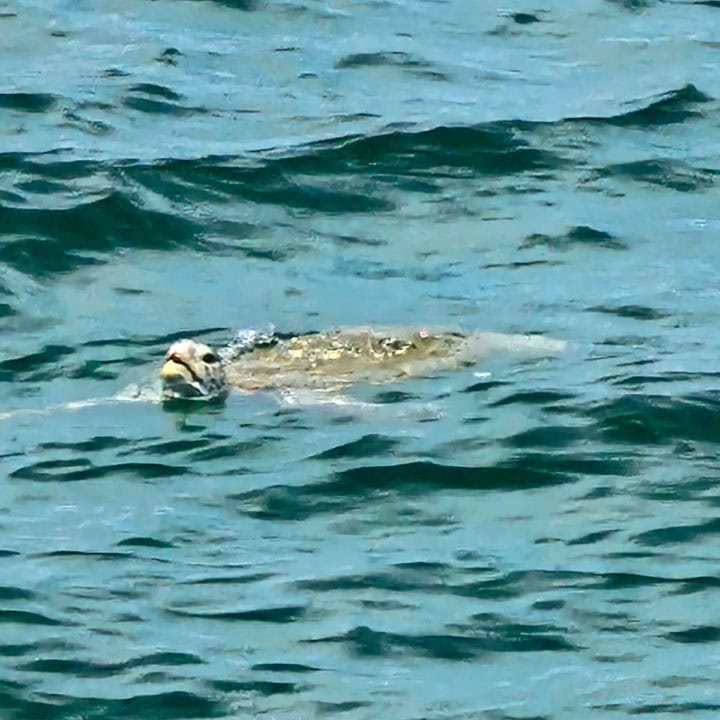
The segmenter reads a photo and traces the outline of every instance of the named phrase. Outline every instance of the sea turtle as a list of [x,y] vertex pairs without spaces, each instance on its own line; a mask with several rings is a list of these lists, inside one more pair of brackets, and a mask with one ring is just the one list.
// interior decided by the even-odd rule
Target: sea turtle
[[459,330],[398,327],[373,328],[357,327],[295,335],[242,331],[228,347],[218,352],[202,342],[184,338],[173,343],[166,353],[160,373],[163,399],[184,398],[216,399],[225,397],[232,387],[248,392],[263,389],[281,389],[337,390],[351,384],[388,382],[406,376],[424,374],[439,370],[471,365],[494,350],[521,351],[543,354],[557,353],[565,347],[565,342],[536,335],[509,335],[487,332],[465,333]]

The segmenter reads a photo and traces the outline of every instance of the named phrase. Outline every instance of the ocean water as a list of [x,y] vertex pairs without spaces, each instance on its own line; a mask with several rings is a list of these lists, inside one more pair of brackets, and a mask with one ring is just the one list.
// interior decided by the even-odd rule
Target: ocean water
[[[0,3],[0,712],[1,720],[178,720],[192,718],[483,720],[716,717],[720,711],[720,534],[719,193],[720,3],[713,1],[601,0],[489,3],[460,0],[204,0],[6,0]],[[287,333],[373,322],[541,334],[567,340],[567,351],[547,358],[499,353],[470,368],[350,390],[346,404],[291,403],[268,391],[172,409],[155,401],[157,368],[170,341],[190,335],[222,347],[237,328],[270,324]]]

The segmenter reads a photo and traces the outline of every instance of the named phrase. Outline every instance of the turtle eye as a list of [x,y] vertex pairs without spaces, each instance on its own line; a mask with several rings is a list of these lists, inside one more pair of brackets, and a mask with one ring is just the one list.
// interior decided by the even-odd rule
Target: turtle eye
[[202,361],[209,364],[220,362],[218,356],[211,352],[208,352],[202,356]]

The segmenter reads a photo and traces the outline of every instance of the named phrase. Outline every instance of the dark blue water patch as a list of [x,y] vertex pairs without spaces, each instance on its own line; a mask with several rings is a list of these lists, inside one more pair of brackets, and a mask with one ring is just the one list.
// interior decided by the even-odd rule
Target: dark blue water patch
[[162,463],[147,463],[136,462],[114,463],[100,466],[92,464],[90,460],[79,458],[74,460],[56,460],[40,461],[18,469],[11,473],[10,477],[27,480],[46,482],[63,482],[117,478],[121,476],[142,480],[175,477],[189,472],[186,466],[174,466]]
[[219,5],[245,12],[257,11],[265,6],[267,0],[199,0],[202,2],[212,2]]
[[4,624],[9,623],[27,625],[56,626],[63,626],[73,624],[68,622],[56,619],[40,613],[29,611],[0,608],[0,623]]
[[404,52],[368,52],[364,53],[355,53],[342,57],[334,66],[339,69],[378,66],[387,65],[394,65],[402,67],[409,66],[427,66],[427,63],[412,56]]
[[42,93],[11,92],[13,93],[0,93],[0,108],[30,113],[44,113],[50,110],[57,103],[57,99],[54,95]]
[[326,702],[324,701],[317,701],[314,704],[316,714],[320,716],[329,715],[336,716],[342,713],[346,713],[363,708],[370,707],[371,703],[367,701]]
[[[95,258],[73,252],[62,247],[62,243],[56,245],[39,238],[22,237],[7,242],[0,246],[0,260],[6,263],[11,267],[31,275],[42,276],[70,272],[86,266],[98,264],[99,261]],[[0,208],[0,217],[3,214]]]
[[665,93],[646,106],[607,118],[578,118],[580,121],[624,127],[635,127],[644,128],[676,124],[702,116],[702,111],[695,106],[711,103],[713,98],[697,89],[694,85],[688,84],[682,88]]
[[530,468],[535,472],[547,473],[552,475],[565,476],[571,475],[586,476],[600,475],[623,476],[635,474],[636,466],[631,460],[617,458],[617,453],[598,452],[594,453],[578,452],[570,454],[539,452],[525,452],[516,454],[511,464],[521,472],[525,468]]
[[71,717],[98,718],[105,720],[136,720],[141,717],[150,720],[201,720],[227,716],[228,709],[219,701],[189,692],[173,691],[155,694],[139,695],[118,699],[91,697],[78,697],[56,694],[36,694],[34,700],[22,700],[15,695],[14,704],[6,707],[13,707],[17,710],[12,720],[32,720],[39,718],[46,720],[66,720]]
[[562,636],[556,635],[534,634],[525,626],[524,635],[520,635],[510,624],[504,628],[500,625],[493,628],[492,633],[478,632],[474,627],[462,628],[473,633],[468,635],[450,634],[416,635],[377,631],[365,626],[357,627],[342,635],[314,639],[304,641],[310,643],[335,643],[344,645],[351,654],[358,656],[380,656],[387,657],[405,655],[413,655],[455,661],[464,661],[485,658],[491,653],[504,652],[520,652],[565,651],[577,649]]
[[57,345],[47,345],[40,351],[23,356],[0,361],[0,382],[37,382],[50,379],[64,373],[63,372],[58,361],[75,353],[75,349],[69,346]]
[[[200,206],[216,203],[225,203],[235,200],[242,191],[232,182],[223,181],[223,171],[219,172],[217,178],[213,173],[213,165],[204,160],[185,161],[162,160],[152,164],[134,164],[124,168],[123,173],[140,186],[155,194],[159,194],[174,203],[190,204]],[[231,230],[235,238],[250,238],[256,234],[256,227],[251,223],[239,221],[231,222],[224,220],[220,222],[207,217],[208,228]]]
[[381,390],[372,395],[371,402],[375,404],[391,404],[402,403],[415,400],[419,400],[420,396],[416,394],[404,391],[396,390]]
[[152,83],[141,83],[130,86],[129,90],[130,92],[137,93],[170,101],[176,102],[181,100],[182,96],[165,86]]
[[672,544],[692,543],[708,535],[717,535],[720,531],[720,519],[714,518],[701,523],[663,527],[636,534],[633,538],[634,542],[645,546],[654,547]]
[[720,377],[720,373],[708,372],[692,372],[670,371],[653,374],[640,374],[611,376],[605,379],[615,385],[639,388],[649,384],[687,382],[697,382],[700,386],[715,385]]
[[14,586],[0,586],[0,601],[17,600],[28,600],[35,599],[36,594],[30,591]]
[[606,2],[619,6],[626,10],[633,12],[639,12],[646,9],[651,8],[657,5],[657,0],[606,0]]
[[[204,339],[210,336],[220,334],[230,338],[232,330],[225,327],[199,327],[189,328],[176,329],[164,335],[157,336],[153,335],[130,335],[120,338],[115,337],[103,339],[85,341],[80,346],[85,348],[102,347],[137,348],[149,348],[154,350],[156,355],[160,355],[166,351],[170,344],[177,340],[189,337],[200,339]],[[147,362],[148,356],[142,362]]]
[[189,459],[193,462],[203,462],[228,458],[236,458],[267,451],[272,444],[282,439],[277,436],[265,435],[253,439],[244,441],[234,441],[222,443],[215,439],[213,446],[208,448],[195,450],[189,454]]
[[[336,177],[323,178],[328,169],[322,159],[310,156],[303,167],[291,160],[275,159],[259,164],[262,160],[259,156],[251,161],[243,158],[214,158],[192,161],[167,161],[162,165],[170,176],[163,181],[175,183],[176,192],[182,192],[182,186],[188,178],[191,193],[204,192],[220,193],[226,202],[241,199],[252,203],[275,205],[286,208],[319,213],[357,213],[389,211],[394,209],[394,203],[377,195],[377,189],[365,183],[353,182],[354,187],[339,185]],[[137,176],[146,175],[142,170],[130,171]]]
[[55,674],[65,674],[75,677],[93,678],[106,677],[111,677],[131,669],[150,666],[169,666],[200,665],[204,662],[197,656],[189,653],[167,652],[159,652],[131,659],[125,662],[103,664],[77,660],[57,659],[38,659],[19,665],[17,669],[32,672]]
[[0,245],[0,261],[28,274],[41,276],[74,270],[80,265],[97,263],[96,253],[112,253],[123,247],[136,247],[156,249],[168,249],[181,245],[199,247],[203,244],[198,229],[194,223],[179,215],[173,215],[137,206],[125,193],[114,191],[101,199],[62,209],[28,208],[9,208],[0,206],[0,224],[3,233],[14,237]]
[[616,534],[619,530],[613,529],[611,530],[600,531],[588,533],[576,538],[570,540],[565,543],[569,546],[578,545],[588,545],[600,542]]
[[497,613],[485,612],[471,615],[467,623],[447,625],[448,629],[460,631],[465,635],[469,634],[475,637],[481,637],[487,642],[487,649],[497,652],[513,652],[562,651],[579,649],[576,645],[567,640],[568,629],[560,627],[550,623],[522,623],[513,621]]
[[594,585],[596,589],[612,590],[611,591],[622,589],[657,586],[668,586],[671,588],[680,581],[678,579],[638,573],[624,572],[616,572],[612,573],[601,574],[594,577],[595,582]]
[[371,589],[396,593],[400,592],[445,593],[447,589],[447,583],[457,571],[450,565],[440,565],[435,568],[417,570],[397,565],[380,572],[346,575],[328,578],[297,580],[294,585],[299,589],[312,592],[355,591]]
[[505,438],[502,444],[517,448],[541,448],[554,449],[570,447],[587,439],[589,434],[585,428],[566,425],[546,425],[525,430]]
[[609,179],[615,181],[629,180],[655,187],[667,188],[679,192],[687,193],[701,192],[709,189],[715,185],[718,172],[713,169],[697,168],[688,163],[681,160],[659,159],[650,159],[614,164],[594,171],[591,175],[589,182],[601,179]]
[[[676,502],[699,501],[715,508],[720,502],[720,489],[715,475],[694,475],[679,482],[659,482],[643,486],[636,491],[639,498],[662,502]],[[682,444],[674,450],[676,456],[684,456],[691,458],[697,453],[692,445],[686,446]]]
[[466,582],[447,584],[447,592],[464,597],[471,597],[488,600],[506,600],[534,595],[540,595],[544,592],[572,588],[576,590],[596,590],[613,591],[629,588],[666,586],[671,590],[680,586],[685,580],[681,578],[670,578],[632,573],[611,572],[607,573],[585,573],[577,571],[559,571],[530,570],[526,571],[514,571],[497,576]]
[[[232,202],[236,199],[324,213],[380,212],[393,210],[396,202],[383,194],[383,188],[406,182],[407,176],[432,175],[441,167],[445,172],[476,173],[504,176],[524,172],[552,171],[562,165],[562,160],[545,148],[534,148],[520,138],[512,125],[495,123],[473,128],[437,128],[421,132],[393,132],[370,137],[339,138],[296,148],[287,156],[213,157],[195,160],[168,160],[149,165],[126,162],[109,168],[88,162],[50,162],[49,157],[4,153],[0,159],[0,166],[34,175],[32,182],[58,182],[97,176],[107,196],[68,208],[0,207],[0,223],[5,234],[16,236],[3,244],[0,260],[29,273],[46,274],[71,270],[80,265],[99,261],[96,255],[125,247],[168,249],[179,246],[204,247],[201,230],[191,218],[147,208],[135,197],[131,199],[121,182],[124,174],[174,202]],[[147,102],[171,104],[180,97],[167,87],[147,83],[133,86],[133,98]],[[231,223],[235,238],[254,234],[254,227],[245,223]],[[432,186],[415,187],[417,192],[441,191],[434,178]],[[368,185],[362,174],[369,174],[382,182]],[[341,186],[337,181],[340,175],[348,177]]]
[[134,453],[140,453],[150,455],[158,455],[163,456],[186,453],[193,450],[206,447],[216,438],[212,438],[202,437],[204,438],[184,439],[157,442],[152,441],[139,447],[135,447],[129,450],[127,454]]
[[61,152],[60,150],[47,150],[49,151],[31,153],[9,152],[0,153],[0,170],[15,171],[22,174],[20,182],[26,182],[28,176],[33,176],[37,179],[48,181],[53,180],[72,180],[92,178],[101,175],[113,166],[84,160],[57,159]]
[[105,136],[109,135],[114,131],[114,127],[110,124],[99,120],[91,119],[85,117],[79,112],[75,110],[64,109],[62,115],[63,119],[59,127],[70,127],[76,129],[93,136]]
[[0,319],[12,317],[17,315],[18,311],[14,307],[8,303],[0,302]]
[[33,556],[35,558],[76,558],[81,560],[85,559],[109,562],[123,561],[134,557],[131,553],[92,551],[62,550],[47,551],[49,552],[38,553]]
[[296,622],[306,614],[307,610],[306,606],[286,606],[284,607],[262,608],[247,610],[210,611],[192,611],[169,608],[167,612],[178,617],[191,618],[198,618],[226,622],[255,622],[281,624]]
[[567,250],[576,245],[582,245],[600,249],[621,250],[628,250],[626,243],[618,239],[610,233],[587,226],[577,226],[568,230],[565,234],[552,236],[540,233],[534,233],[526,237],[519,249],[528,249],[538,246],[543,246],[558,250]]
[[210,576],[182,581],[178,584],[189,585],[223,585],[246,584],[260,582],[275,577],[275,573],[266,573],[251,573],[243,575],[230,575]]
[[545,148],[532,147],[521,137],[512,123],[500,122],[472,127],[440,127],[418,132],[397,131],[368,137],[341,138],[306,146],[304,154],[276,161],[284,169],[300,172],[309,170],[339,173],[388,173],[394,177],[409,174],[439,176],[438,171],[442,168],[448,177],[458,173],[464,178],[466,170],[474,174],[503,176],[527,172],[556,171],[566,164],[565,158]]
[[647,306],[641,305],[609,305],[603,304],[588,308],[587,311],[613,315],[618,317],[642,320],[658,320],[665,319],[672,316],[671,313]]
[[176,48],[170,47],[162,51],[159,55],[155,57],[155,61],[167,65],[175,67],[179,64],[180,59],[185,55]]
[[246,681],[232,680],[215,680],[210,683],[211,687],[216,690],[226,693],[251,693],[267,697],[282,694],[293,694],[309,688],[308,685],[289,682],[262,680],[250,680]]
[[251,670],[258,672],[298,673],[300,674],[313,673],[323,670],[321,668],[295,663],[276,662],[274,663],[259,663],[252,666]]
[[592,706],[602,710],[614,712],[620,710],[626,712],[631,715],[650,714],[673,714],[682,717],[689,717],[698,712],[716,712],[720,710],[720,704],[716,703],[700,702],[688,702],[684,703],[647,703],[638,705],[620,704],[610,704],[598,706]]
[[26,686],[22,683],[4,680],[0,680],[0,705],[6,712],[11,713],[10,717],[14,720],[19,717],[22,720],[31,720],[31,716],[27,714],[27,705],[23,698],[27,690]]
[[720,399],[716,394],[708,392],[676,397],[660,395],[630,394],[588,408],[585,413],[596,422],[596,428],[605,440],[625,444],[648,444],[661,445],[676,442],[680,440],[716,443],[720,441]]
[[138,111],[143,113],[165,115],[171,115],[177,117],[187,117],[200,114],[205,114],[209,112],[208,108],[186,106],[157,99],[151,98],[132,96],[123,97],[122,104],[127,108]]
[[20,205],[26,203],[26,198],[22,195],[6,190],[0,190],[0,204],[15,205]]
[[142,547],[160,549],[172,549],[176,547],[173,543],[150,537],[130,537],[116,543],[116,547]]
[[80,647],[61,640],[48,640],[50,639],[28,643],[22,643],[0,644],[0,657],[21,657],[27,655],[35,657],[48,653],[61,651],[66,652],[77,652]]
[[[41,195],[51,195],[62,192],[66,189],[63,183],[53,180],[38,177],[16,183],[15,187],[20,190],[34,194]],[[21,198],[22,202],[26,202],[22,196]]]
[[131,360],[129,364],[126,359],[114,360],[104,359],[102,360],[86,360],[73,367],[68,368],[64,368],[65,376],[69,379],[83,379],[99,381],[103,382],[116,379],[120,371],[112,369],[114,365],[120,366],[135,365],[136,363]]
[[336,480],[330,484],[331,491],[346,489],[354,493],[366,489],[385,489],[402,486],[404,491],[420,490],[429,488],[484,489],[502,489],[509,490],[548,485],[567,482],[569,478],[560,474],[535,469],[520,462],[511,461],[506,464],[484,467],[474,467],[443,465],[431,462],[418,461],[398,465],[357,467],[340,472],[336,476]]
[[697,626],[677,631],[670,631],[662,636],[671,641],[686,644],[697,644],[714,643],[720,640],[720,627],[703,625],[705,626]]
[[508,386],[510,384],[505,381],[493,380],[481,380],[466,387],[461,391],[464,393],[486,393],[496,388]]
[[392,52],[371,52],[355,53],[343,56],[335,65],[336,69],[357,69],[379,67],[397,68],[416,77],[442,81],[451,81],[451,76],[445,72],[439,70],[432,63],[417,56],[405,52],[396,51]]
[[377,434],[368,434],[360,438],[326,450],[311,456],[312,458],[322,460],[327,460],[371,457],[385,454],[391,452],[401,444],[401,441],[395,438]]
[[[541,461],[536,459],[537,467],[523,463],[522,459],[510,461],[504,465],[481,467],[450,466],[424,461],[393,465],[369,466],[353,468],[336,473],[334,480],[301,486],[277,485],[236,495],[228,496],[228,500],[238,503],[241,512],[259,519],[297,521],[319,514],[347,512],[374,499],[382,498],[385,503],[389,491],[406,498],[452,488],[477,491],[498,490],[516,491],[571,482],[572,476],[564,473],[563,468],[585,466],[582,462],[573,466],[572,461]],[[560,465],[561,471],[557,470],[554,464]]]
[[74,452],[91,454],[105,450],[118,448],[129,445],[130,441],[112,436],[96,436],[90,439],[74,442],[67,442],[51,441],[42,443],[38,446],[44,450],[70,450]]
[[[490,403],[490,407],[498,407],[515,404],[526,405],[537,405],[548,406],[555,403],[574,399],[576,395],[567,391],[549,390],[519,390]],[[482,390],[504,386],[507,383],[497,382],[487,382],[481,385]]]
[[542,22],[540,18],[536,13],[523,12],[509,12],[508,15],[516,24],[521,25],[527,25],[534,24]]

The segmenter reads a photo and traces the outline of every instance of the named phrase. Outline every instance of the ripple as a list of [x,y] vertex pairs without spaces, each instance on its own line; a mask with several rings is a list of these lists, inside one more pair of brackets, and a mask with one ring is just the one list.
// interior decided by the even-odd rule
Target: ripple
[[702,114],[695,106],[710,103],[712,98],[699,90],[691,83],[681,88],[659,95],[657,99],[646,106],[604,119],[588,118],[584,119],[621,126],[632,127],[646,127],[667,125],[685,122],[686,120],[698,117]]
[[521,245],[519,249],[529,249],[540,245],[549,247],[553,249],[567,249],[574,245],[586,245],[591,247],[618,250],[628,249],[626,244],[605,231],[595,229],[588,226],[578,226],[572,228],[562,236],[551,236],[543,234],[535,233],[527,237]]
[[137,695],[119,699],[106,699],[95,697],[76,697],[65,695],[39,695],[36,700],[17,703],[26,717],[40,717],[59,720],[64,717],[101,717],[116,720],[135,720],[139,717],[157,720],[183,720],[213,718],[226,716],[226,708],[218,702],[190,692],[175,691],[155,694]]
[[383,454],[390,452],[400,444],[400,441],[394,438],[377,434],[369,434],[360,438],[329,449],[311,456],[315,459],[324,460],[330,460],[346,458],[357,458],[370,457]]
[[34,593],[24,589],[12,586],[0,586],[0,600],[28,600],[35,599],[36,595]]
[[654,547],[668,544],[691,543],[706,534],[715,535],[720,531],[720,520],[713,519],[702,523],[683,525],[678,525],[660,528],[643,532],[634,536],[633,541],[642,545]]
[[0,362],[0,381],[21,381],[36,382],[40,380],[46,380],[59,375],[61,371],[56,366],[59,359],[73,354],[77,351],[72,347],[60,345],[48,345],[38,352],[19,357],[7,359]]
[[618,317],[642,320],[658,320],[667,318],[672,316],[670,313],[646,306],[640,305],[598,305],[587,309],[588,311],[614,315]]
[[261,680],[242,681],[230,680],[216,680],[211,683],[213,688],[225,693],[256,693],[262,696],[270,696],[282,694],[296,693],[308,687],[296,683]]
[[[94,253],[113,252],[122,247],[138,247],[168,249],[180,244],[193,245],[199,241],[195,224],[179,216],[137,206],[126,194],[115,191],[103,198],[64,209],[30,208],[7,208],[0,205],[0,223],[8,237],[0,248],[0,261],[22,272],[40,276],[73,270],[80,266],[100,262]],[[85,232],[86,227],[94,227],[94,233]]]
[[303,674],[317,672],[322,668],[318,668],[296,663],[260,663],[252,666],[252,670],[262,672],[300,673]]
[[630,394],[596,406],[590,409],[587,414],[597,422],[598,429],[606,439],[625,444],[643,443],[666,444],[680,439],[717,443],[720,438],[720,400],[711,392],[683,397],[672,397],[657,395]]
[[523,652],[564,651],[573,650],[574,646],[562,637],[554,634],[545,634],[546,627],[516,626],[495,626],[492,631],[480,636],[472,636],[445,634],[429,635],[414,635],[377,631],[365,626],[359,626],[342,635],[304,641],[314,643],[339,643],[347,647],[348,651],[357,656],[395,656],[408,654],[447,660],[461,661],[484,658],[490,653],[499,652]]
[[52,618],[41,613],[21,610],[13,610],[0,608],[0,623],[13,623],[25,625],[59,626],[70,625],[70,623]]
[[44,113],[51,109],[57,102],[57,98],[51,94],[37,93],[14,92],[12,93],[0,93],[0,108],[8,109],[30,113]]
[[189,618],[200,618],[230,622],[237,621],[271,623],[277,623],[284,624],[298,621],[306,614],[307,608],[303,606],[285,606],[287,607],[263,608],[245,610],[204,612],[200,611],[190,611],[175,609],[168,609],[169,613],[177,616]]
[[56,674],[65,674],[76,677],[94,678],[103,677],[111,677],[130,669],[149,666],[169,666],[194,665],[200,664],[204,661],[194,655],[185,653],[159,652],[126,661],[122,663],[101,664],[77,660],[55,659],[39,659],[20,665],[18,669],[32,672]]
[[[520,460],[501,465],[485,467],[466,467],[442,465],[426,461],[384,466],[370,466],[353,468],[336,473],[335,480],[301,487],[277,485],[228,497],[234,501],[238,501],[243,512],[254,518],[298,521],[322,513],[350,511],[361,501],[366,502],[376,496],[386,499],[387,492],[402,493],[406,496],[419,495],[450,488],[482,491],[495,490],[515,491],[566,483],[573,479],[564,472],[573,468],[572,460],[544,460],[537,457],[535,467]],[[575,467],[584,464],[579,460]]]
[[376,67],[398,68],[415,76],[428,79],[447,81],[451,79],[449,75],[439,70],[431,63],[419,57],[403,52],[389,52],[355,53],[343,56],[336,64],[336,69],[354,69]]
[[714,626],[698,626],[679,631],[673,631],[665,634],[664,637],[671,641],[685,644],[710,643],[714,643],[720,640],[720,627]]
[[142,547],[162,549],[171,549],[176,547],[173,543],[150,537],[130,537],[116,543],[116,547],[125,547],[129,546],[134,547]]
[[701,192],[711,188],[716,184],[717,171],[713,169],[697,168],[682,160],[658,159],[653,158],[610,165],[595,172],[595,178],[604,179],[608,178],[620,180],[629,180],[653,186],[657,186],[685,193]]
[[59,481],[63,482],[93,480],[122,476],[140,479],[149,479],[179,476],[187,473],[187,468],[158,463],[144,463],[134,462],[116,463],[100,466],[93,465],[89,460],[79,458],[75,460],[54,460],[42,461],[17,469],[11,473],[11,477],[36,481]]

